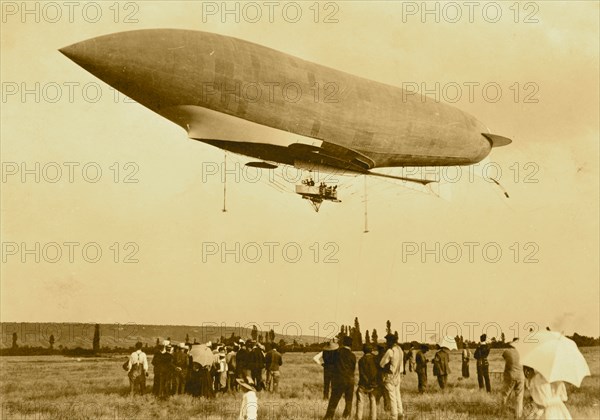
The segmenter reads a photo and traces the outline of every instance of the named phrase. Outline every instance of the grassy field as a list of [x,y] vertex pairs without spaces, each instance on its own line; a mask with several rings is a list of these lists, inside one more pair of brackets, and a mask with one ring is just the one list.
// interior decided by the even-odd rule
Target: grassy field
[[[2,403],[1,419],[151,419],[158,418],[181,419],[237,419],[242,394],[223,395],[213,400],[195,399],[187,395],[174,397],[167,401],[157,401],[151,395],[128,397],[128,380],[121,366],[126,357],[78,359],[55,356],[41,357],[0,357],[0,392]],[[442,393],[430,371],[428,391],[422,395],[418,395],[416,375],[410,372],[405,376],[401,389],[406,414],[409,419],[450,419],[503,418],[499,408],[501,380],[496,374],[492,381],[493,392],[489,394],[478,390],[474,363],[471,364],[471,379],[460,380],[460,354],[454,351],[451,358],[452,373],[449,379],[449,388]],[[311,361],[313,354],[291,353],[285,355],[279,394],[259,393],[259,419],[320,419],[325,412],[326,402],[322,400],[322,369]],[[594,376],[586,378],[579,389],[568,385],[569,399],[567,405],[574,419],[600,419],[600,348],[584,348],[584,352]],[[500,350],[494,350],[490,357],[490,370],[499,372],[504,368]],[[387,418],[383,408],[379,407],[381,419]],[[343,400],[337,410],[340,416]],[[151,385],[152,373],[146,385]]]

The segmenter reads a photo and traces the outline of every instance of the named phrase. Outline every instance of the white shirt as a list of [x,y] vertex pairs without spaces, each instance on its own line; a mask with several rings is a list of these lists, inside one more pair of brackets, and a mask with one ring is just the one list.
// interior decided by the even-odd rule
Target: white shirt
[[239,420],[257,420],[258,402],[256,394],[254,391],[248,391],[244,393],[240,413]]
[[315,356],[313,357],[313,361],[319,365],[320,366],[322,366],[324,364],[323,353],[322,351]]
[[390,362],[390,367],[391,373],[384,373],[383,378],[384,382],[391,382],[397,385],[400,380],[400,375],[403,371],[403,352],[398,345],[394,345],[393,347],[388,349],[384,355],[380,362],[380,365],[383,369]]
[[143,367],[144,371],[148,371],[148,363],[146,354],[141,350],[137,350],[130,355],[129,360],[128,367],[128,371],[130,371],[133,365],[137,363],[139,363],[143,365]]

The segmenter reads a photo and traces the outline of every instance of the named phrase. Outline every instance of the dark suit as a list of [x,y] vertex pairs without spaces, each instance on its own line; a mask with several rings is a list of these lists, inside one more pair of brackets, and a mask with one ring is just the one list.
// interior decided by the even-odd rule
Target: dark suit
[[259,347],[255,347],[251,352],[249,357],[250,365],[251,375],[256,387],[257,391],[264,389],[264,384],[262,378],[262,372],[265,367],[265,357],[262,351]]
[[438,351],[435,356],[433,361],[434,365],[435,374],[436,374],[440,388],[443,389],[445,388],[447,381],[448,374],[451,373],[449,365],[449,350],[444,348]]
[[427,385],[427,363],[428,361],[424,353],[420,349],[416,354],[415,358],[416,366],[416,372],[418,376],[418,389],[419,393],[423,393]]
[[330,394],[330,388],[334,373],[334,366],[336,350],[323,350],[323,356],[324,388],[324,395],[323,393],[324,399],[329,398]]
[[332,385],[332,390],[327,409],[324,419],[333,419],[338,404],[342,396],[344,396],[345,402],[343,417],[346,418],[350,416],[352,408],[352,403],[354,391],[354,379],[356,364],[356,357],[348,347],[342,347],[335,351]]
[[170,389],[172,373],[174,367],[173,364],[173,356],[167,352],[163,353],[159,351],[154,356],[152,362],[154,369],[154,378],[153,393],[160,398],[164,398],[170,396]]
[[480,343],[476,349],[473,357],[477,360],[477,373],[479,388],[483,390],[484,383],[485,381],[485,387],[487,392],[491,392],[491,387],[489,375],[489,363],[487,358],[489,354],[490,349],[487,343]]

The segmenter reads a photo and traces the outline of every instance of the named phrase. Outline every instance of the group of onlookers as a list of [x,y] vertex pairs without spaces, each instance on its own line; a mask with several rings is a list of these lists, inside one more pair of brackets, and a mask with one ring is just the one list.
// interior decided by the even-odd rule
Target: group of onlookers
[[[213,398],[216,394],[240,390],[244,392],[239,418],[243,420],[256,420],[258,411],[257,393],[264,390],[278,392],[282,357],[274,344],[265,345],[251,340],[240,340],[232,346],[208,343],[209,363],[194,361],[188,344],[171,345],[170,340],[165,340],[152,357],[154,369],[153,394],[162,399],[182,393]],[[427,386],[428,344],[413,343],[402,349],[396,335],[389,334],[385,336],[386,344],[364,344],[362,356],[358,362],[352,350],[352,337],[343,336],[339,344],[329,342],[313,360],[323,367],[323,399],[329,399],[324,419],[332,419],[342,396],[345,401],[343,418],[351,416],[353,399],[356,393],[356,420],[362,420],[364,408],[368,407],[370,420],[376,420],[379,401],[383,396],[385,409],[394,420],[404,417],[400,388],[402,376],[412,370],[418,375],[418,393],[423,393]],[[503,374],[502,406],[512,410],[515,418],[522,418],[524,391],[527,387],[536,408],[530,418],[559,419],[571,419],[564,402],[567,398],[564,382],[549,383],[535,370],[521,365],[518,351],[511,345],[502,355],[506,365]],[[143,394],[149,365],[141,343],[136,343],[136,349],[122,367],[128,371],[131,395],[138,391]],[[478,384],[480,389],[491,392],[488,357],[491,350],[484,333],[473,355],[476,360]],[[441,389],[446,389],[450,372],[450,348],[440,345],[432,361],[433,372]],[[465,346],[462,350],[462,379],[469,378],[470,349]],[[355,372],[358,364],[358,383],[355,390]]]
[[[373,353],[375,349],[370,343],[363,346],[363,355],[358,362],[358,386],[356,390],[357,402],[356,419],[362,419],[364,408],[368,405],[371,420],[376,418],[378,401],[383,396],[393,418],[400,418],[404,415],[400,390],[401,376],[404,372],[404,353],[398,342],[397,336],[389,334],[385,337],[386,345],[377,348],[377,354]],[[324,419],[332,419],[340,400],[344,397],[345,402],[343,417],[348,418],[352,411],[352,404],[355,391],[355,383],[356,357],[352,351],[352,337],[345,336],[341,338],[341,345],[330,343],[313,359],[324,368],[324,398],[329,398],[327,409]]]
[[[363,355],[358,362],[358,383],[355,391],[355,376],[356,358],[351,350],[352,338],[342,336],[340,346],[334,343],[329,343],[312,359],[323,367],[324,377],[324,398],[329,400],[324,420],[333,418],[339,402],[343,396],[345,400],[343,417],[347,419],[351,415],[353,398],[356,393],[356,420],[362,419],[364,409],[368,406],[369,420],[376,420],[378,403],[383,396],[384,407],[392,419],[399,419],[404,417],[400,388],[402,375],[412,371],[417,374],[419,394],[425,392],[427,385],[427,370],[429,345],[416,343],[407,344],[403,350],[399,344],[397,336],[389,334],[385,337],[386,345],[380,344],[376,347],[370,344],[363,345]],[[567,397],[564,383],[558,382],[548,383],[541,374],[530,368],[521,366],[519,352],[511,345],[501,354],[506,363],[503,375],[502,406],[504,411],[510,410],[515,418],[523,418],[524,414],[523,406],[524,390],[528,388],[535,407],[529,414],[531,418],[542,419],[571,419],[570,415],[564,403]],[[476,361],[478,385],[481,390],[491,392],[489,365],[490,346],[486,334],[482,334],[473,356]],[[450,370],[450,349],[441,343],[431,362],[440,389],[446,389]],[[469,366],[472,351],[464,344],[461,355],[462,362],[461,371],[463,381],[470,377]]]
[[[212,398],[219,394],[238,390],[240,385],[238,379],[242,379],[248,383],[252,383],[256,391],[267,390],[273,392],[278,392],[280,376],[280,366],[284,363],[276,345],[270,343],[266,346],[251,339],[239,341],[230,346],[210,342],[202,345],[211,350],[213,355],[208,361],[195,361],[191,353],[192,346],[198,344],[180,343],[173,346],[168,338],[156,350],[151,361],[153,368],[153,382],[152,393],[157,397],[163,399],[176,394],[187,394]],[[142,350],[142,343],[136,343],[136,349],[122,367],[128,371],[131,395],[137,393],[144,394],[146,379],[149,375],[149,366],[146,354]]]

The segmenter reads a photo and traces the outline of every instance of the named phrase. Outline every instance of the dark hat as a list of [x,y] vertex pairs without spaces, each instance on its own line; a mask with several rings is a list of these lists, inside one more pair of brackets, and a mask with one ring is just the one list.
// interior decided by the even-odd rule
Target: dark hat
[[370,353],[373,351],[373,347],[369,344],[364,344],[363,347],[363,351],[365,354]]
[[387,334],[385,337],[385,339],[388,344],[393,343],[397,343],[398,339],[398,338],[396,335],[392,334]]
[[344,336],[342,340],[342,343],[344,346],[351,347],[353,342],[352,337],[346,336]]
[[486,334],[482,334],[480,337],[480,341],[482,342],[486,341],[487,337],[487,335]]
[[421,344],[420,347],[421,351],[425,352],[429,351],[429,346],[426,344]]

